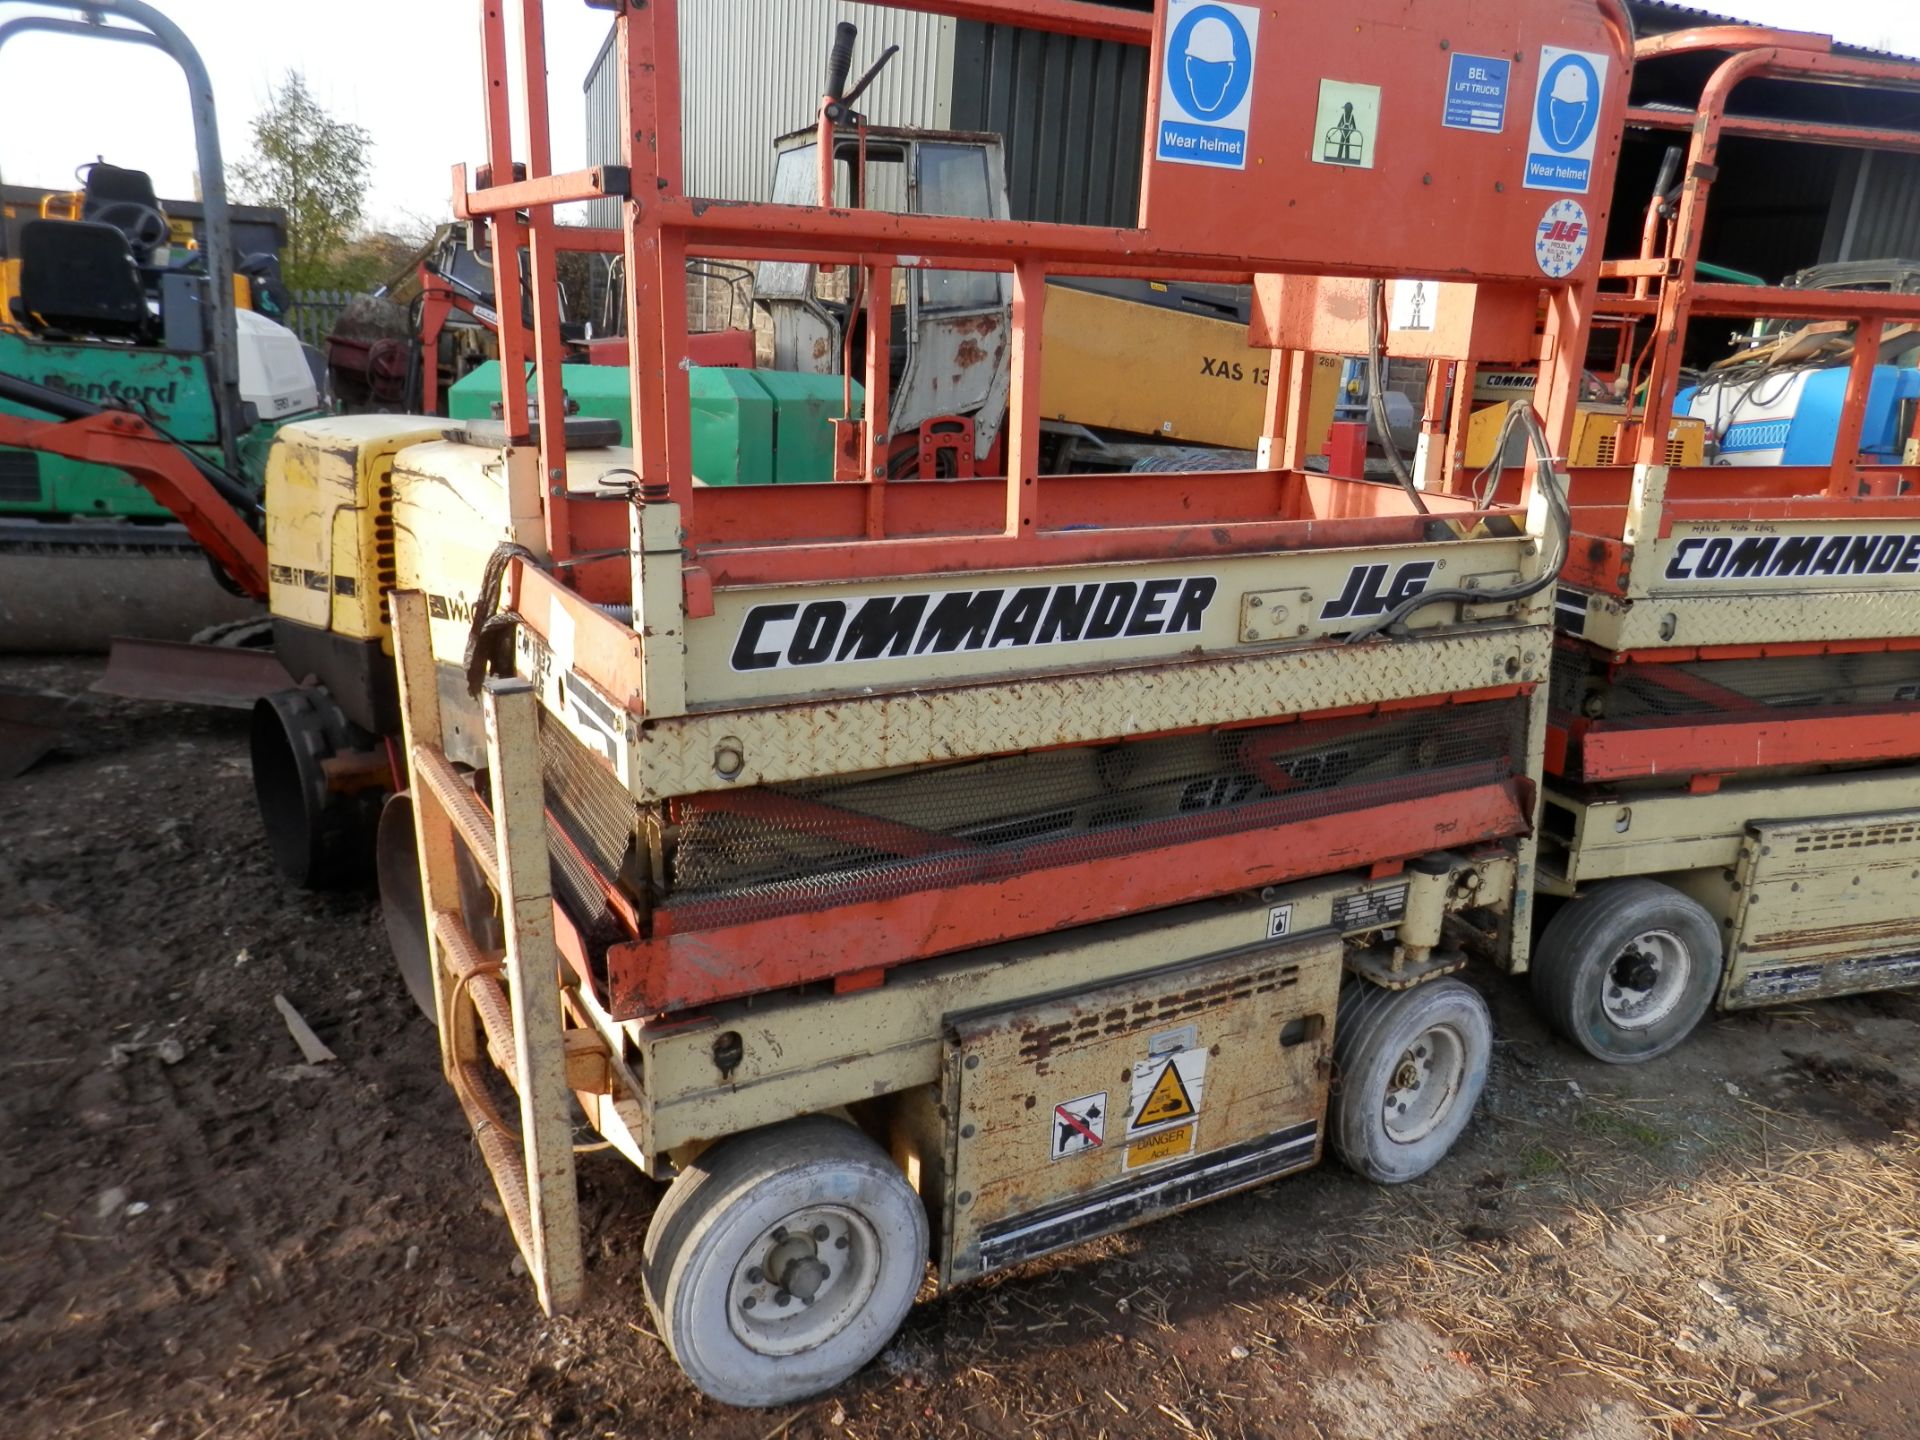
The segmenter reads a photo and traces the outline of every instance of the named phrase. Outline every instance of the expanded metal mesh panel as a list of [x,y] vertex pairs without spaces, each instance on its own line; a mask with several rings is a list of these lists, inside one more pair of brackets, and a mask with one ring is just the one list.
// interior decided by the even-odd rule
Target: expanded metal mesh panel
[[627,867],[637,813],[623,786],[564,726],[542,711],[538,730],[550,831],[556,829],[572,844],[550,843],[553,884],[565,908],[591,940],[616,939],[622,929],[592,868],[611,881],[621,878]]
[[1609,676],[1585,658],[1561,651],[1554,658],[1550,705],[1556,713],[1623,726],[1678,718],[1702,721],[1755,719],[1757,713],[1849,707],[1882,710],[1906,708],[1920,701],[1920,652],[1804,656],[1677,663],[1632,663],[1620,666]]
[[667,907],[678,930],[709,928],[828,906],[878,900],[1257,829],[1507,779],[1520,773],[1525,727],[1525,702],[1514,700],[1444,706],[1380,716],[1277,725],[1002,757],[935,768],[697,796],[674,805],[677,842]]

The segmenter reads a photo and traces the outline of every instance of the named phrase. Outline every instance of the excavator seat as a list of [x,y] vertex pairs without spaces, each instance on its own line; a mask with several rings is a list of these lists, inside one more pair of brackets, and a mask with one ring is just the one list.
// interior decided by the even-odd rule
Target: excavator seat
[[144,340],[151,336],[156,323],[148,308],[145,290],[128,238],[113,225],[82,221],[32,220],[20,226],[18,294],[12,303],[13,319],[32,330],[104,338]]
[[101,161],[87,167],[80,219],[112,225],[126,235],[137,263],[143,266],[155,264],[155,254],[169,239],[164,213],[148,172],[120,167]]

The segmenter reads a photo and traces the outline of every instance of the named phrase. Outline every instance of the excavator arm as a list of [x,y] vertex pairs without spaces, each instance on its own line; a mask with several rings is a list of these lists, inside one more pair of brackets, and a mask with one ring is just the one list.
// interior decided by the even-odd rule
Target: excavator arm
[[0,400],[47,414],[46,420],[0,412],[0,445],[119,468],[142,485],[183,523],[187,530],[244,593],[260,601],[267,597],[267,557],[259,526],[263,513],[259,499],[222,470],[165,436],[135,413],[101,408],[71,395],[12,377],[0,376]]

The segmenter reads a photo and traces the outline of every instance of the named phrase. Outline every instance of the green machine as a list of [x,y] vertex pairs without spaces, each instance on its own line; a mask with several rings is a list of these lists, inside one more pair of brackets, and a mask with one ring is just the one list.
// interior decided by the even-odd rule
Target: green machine
[[[842,380],[835,376],[695,365],[690,371],[692,467],[697,480],[709,485],[830,482],[833,476],[834,441],[831,421],[842,413]],[[626,367],[579,364],[562,366],[564,394],[582,415],[618,421],[623,445],[630,442],[631,398]],[[498,361],[487,361],[450,387],[448,416],[455,420],[487,419],[501,394]],[[853,385],[856,417],[862,409],[863,389]]]
[[[112,409],[135,413],[218,477],[228,503],[256,512],[272,435],[289,420],[325,411],[316,373],[296,335],[253,306],[284,312],[287,295],[271,252],[240,254],[226,192],[212,87],[199,54],[178,27],[146,0],[49,0],[22,14],[22,0],[0,0],[0,44],[36,31],[160,50],[180,65],[191,105],[201,200],[169,210],[145,171],[99,162],[83,167],[81,188],[70,192],[0,186],[0,412],[18,418],[61,423]],[[0,585],[10,600],[1,646],[9,650],[98,650],[116,635],[171,640],[254,613],[168,511],[124,472],[38,449],[0,449]],[[71,18],[39,12],[48,7],[76,12]]]

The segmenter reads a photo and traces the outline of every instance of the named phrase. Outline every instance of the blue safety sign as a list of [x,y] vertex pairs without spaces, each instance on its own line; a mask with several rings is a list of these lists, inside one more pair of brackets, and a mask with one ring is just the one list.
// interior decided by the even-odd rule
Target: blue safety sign
[[1505,59],[1454,53],[1450,58],[1443,127],[1499,134],[1504,129],[1511,62]]
[[1589,191],[1602,111],[1608,62],[1606,56],[1544,46],[1530,119],[1530,130],[1524,185],[1528,188],[1584,193]]
[[1260,13],[1257,7],[1206,0],[1169,0],[1156,152],[1158,160],[1245,169],[1252,104],[1253,72]]

